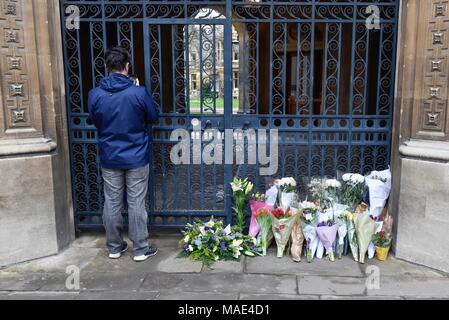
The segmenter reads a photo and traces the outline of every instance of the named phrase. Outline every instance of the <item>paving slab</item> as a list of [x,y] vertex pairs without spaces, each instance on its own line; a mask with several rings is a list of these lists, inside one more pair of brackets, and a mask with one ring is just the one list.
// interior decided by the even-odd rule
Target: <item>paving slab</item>
[[339,296],[331,295],[322,295],[320,300],[404,300],[404,298],[399,296],[369,296],[365,295],[361,296],[347,296],[343,295]]
[[82,248],[74,246],[70,246],[70,247],[60,253],[61,254],[19,264],[9,267],[7,271],[16,272],[37,273],[62,272],[66,272],[66,269],[70,266],[76,266],[81,270],[91,263],[101,252],[103,250],[96,248]]
[[[106,241],[105,232],[100,230],[94,230],[90,231],[85,231],[81,232],[73,243],[72,246],[80,248],[99,248],[103,249],[106,248]],[[178,231],[174,231],[160,232],[150,231],[149,242],[154,245],[160,248],[171,247],[179,247],[179,242],[182,238],[182,234]],[[132,243],[129,238],[127,232],[124,232],[123,235],[124,240],[130,244]]]
[[159,292],[152,292],[148,291],[144,292],[126,291],[82,291],[76,298],[76,300],[111,300],[109,301],[118,300],[154,300],[157,296]]
[[207,292],[161,292],[156,298],[156,300],[238,300],[238,293],[229,293]]
[[151,244],[156,246],[159,248],[175,248],[179,249],[180,247],[179,241],[184,237],[182,235],[179,231],[178,233],[170,234],[154,234],[150,233],[150,238],[149,240]]
[[258,301],[271,300],[319,300],[319,296],[317,295],[311,295],[279,294],[261,294],[245,293],[241,293],[239,299],[242,300],[254,300]]
[[185,258],[179,258],[179,251],[175,251],[167,255],[164,259],[160,260],[156,266],[156,271],[171,273],[198,273],[202,271],[203,265],[201,262],[193,261],[189,259]]
[[333,277],[311,276],[299,276],[298,279],[298,290],[299,294],[311,295],[360,295],[364,294],[365,290],[365,279],[356,277]]
[[348,256],[344,256],[341,260],[337,259],[335,262],[331,262],[325,259],[316,259],[311,263],[307,263],[304,257],[300,263],[293,262],[289,256],[287,255],[282,258],[277,258],[273,249],[264,257],[247,258],[246,263],[246,267],[245,271],[248,273],[267,274],[281,274],[304,275],[342,276],[359,277],[364,277],[359,264]]
[[120,259],[113,260],[108,258],[107,250],[103,250],[91,263],[84,268],[84,272],[139,272],[143,273],[148,272],[154,272],[187,273],[197,273],[201,272],[202,267],[202,263],[183,258],[177,258],[180,252],[177,248],[160,247],[157,255],[140,264],[133,261],[133,255],[131,251],[126,252]]
[[410,297],[423,296],[439,298],[449,298],[449,278],[422,278],[407,276],[381,276],[379,289],[372,289],[366,291],[368,295],[398,296]]
[[279,293],[296,294],[297,290],[296,277],[292,276],[259,275],[241,274],[215,273],[207,274],[174,274],[160,273],[158,274],[152,274],[147,277],[142,285],[141,290],[157,291],[164,292],[168,291],[187,292],[211,292],[234,293],[242,292],[265,293]]
[[407,300],[449,300],[449,298],[447,297],[437,297],[425,296],[417,295],[415,296],[405,296],[404,299]]
[[105,248],[106,246],[106,240],[104,231],[84,231],[79,233],[78,233],[76,238],[74,242],[73,242],[71,246],[79,248]]
[[433,269],[407,262],[396,258],[390,255],[386,261],[379,261],[378,259],[366,260],[365,267],[361,267],[364,271],[367,266],[373,265],[379,267],[380,275],[390,276],[394,276],[401,275],[405,276],[426,277],[444,278],[446,276],[442,273],[434,270]]
[[[79,292],[79,290],[68,288],[67,285],[68,279],[70,284],[72,279],[70,274],[63,273],[59,272],[55,272],[53,273],[45,274],[42,279],[42,284],[38,289],[39,291],[48,292]],[[82,273],[81,271],[80,276],[81,278]]]
[[204,266],[202,270],[203,273],[243,273],[244,271],[245,266],[247,257],[243,257],[238,261],[219,261],[215,262],[212,266],[208,267],[209,266]]
[[35,273],[28,273],[26,274],[14,272],[8,272],[0,271],[0,291],[32,291],[39,290],[53,275],[49,274]]
[[79,292],[44,292],[34,291],[32,292],[22,292],[4,293],[0,293],[0,300],[75,300],[79,296]]
[[[130,273],[128,272],[98,272],[94,273],[80,272],[80,291],[124,291],[137,291],[145,278],[146,274],[137,272]],[[64,277],[60,277],[56,276],[48,279],[44,285],[39,289],[42,291],[67,291],[66,282],[67,275]]]

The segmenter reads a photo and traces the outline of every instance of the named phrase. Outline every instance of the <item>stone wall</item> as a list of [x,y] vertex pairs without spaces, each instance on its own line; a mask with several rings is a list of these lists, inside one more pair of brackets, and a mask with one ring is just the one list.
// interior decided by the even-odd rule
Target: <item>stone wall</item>
[[0,100],[0,267],[18,262],[55,254],[69,244],[74,238],[74,227],[71,211],[70,181],[68,157],[67,129],[65,113],[61,39],[61,28],[59,18],[59,0],[2,0],[0,4],[0,73],[1,77]]
[[395,251],[397,257],[445,271],[449,273],[449,120],[448,108],[449,46],[449,0],[409,0],[402,2],[402,19],[400,35],[398,73],[395,112],[394,155],[393,171],[394,175],[392,204],[390,209],[397,219]]

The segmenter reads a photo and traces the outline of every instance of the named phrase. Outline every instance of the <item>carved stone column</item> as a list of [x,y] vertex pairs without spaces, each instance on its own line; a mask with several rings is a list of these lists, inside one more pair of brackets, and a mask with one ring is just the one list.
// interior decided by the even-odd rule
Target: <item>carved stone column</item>
[[397,84],[395,141],[396,155],[393,167],[394,174],[393,197],[395,204],[392,211],[397,212],[397,236],[395,248],[397,257],[405,259],[449,272],[449,114],[448,110],[449,88],[449,0],[409,0],[402,3],[402,15],[398,80]]
[[0,190],[0,266],[49,255],[56,253],[73,239],[73,222],[71,216],[70,178],[69,171],[64,98],[61,38],[61,28],[59,18],[59,0],[1,0],[0,5],[0,170],[1,177]]

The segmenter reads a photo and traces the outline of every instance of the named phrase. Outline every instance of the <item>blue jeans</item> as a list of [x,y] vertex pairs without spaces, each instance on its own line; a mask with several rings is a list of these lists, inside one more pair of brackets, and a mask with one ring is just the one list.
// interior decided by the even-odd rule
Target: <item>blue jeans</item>
[[149,165],[135,169],[125,170],[114,170],[102,168],[102,174],[104,181],[104,188],[105,200],[103,214],[103,220],[106,231],[107,245],[109,252],[114,254],[120,252],[124,241],[122,236],[123,224],[123,217],[122,215],[125,185],[127,190],[128,213],[129,219],[129,237],[133,243],[134,256],[142,255],[148,251],[148,230],[147,225],[148,217],[145,206],[145,202],[148,190],[149,172]]

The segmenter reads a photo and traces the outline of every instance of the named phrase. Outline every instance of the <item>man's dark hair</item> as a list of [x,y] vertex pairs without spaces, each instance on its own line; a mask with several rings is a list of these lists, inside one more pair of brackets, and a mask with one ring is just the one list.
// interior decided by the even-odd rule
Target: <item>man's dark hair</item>
[[116,46],[111,48],[107,50],[105,56],[105,60],[106,68],[109,73],[112,72],[120,72],[124,70],[125,68],[127,63],[130,63],[131,59],[129,52],[124,48],[119,46]]

